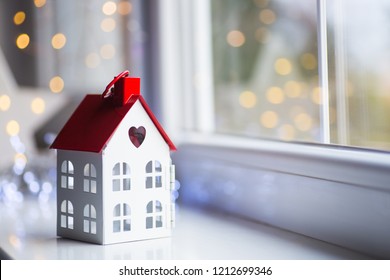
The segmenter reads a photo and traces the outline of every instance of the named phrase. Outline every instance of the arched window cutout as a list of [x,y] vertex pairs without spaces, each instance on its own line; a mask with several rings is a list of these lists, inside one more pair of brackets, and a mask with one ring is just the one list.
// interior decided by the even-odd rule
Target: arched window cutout
[[131,223],[130,218],[131,210],[129,205],[125,203],[121,204],[117,204],[114,208],[113,211],[113,233],[130,231],[131,229]]
[[96,229],[97,231],[96,224],[96,210],[94,206],[90,204],[87,204],[84,208],[83,215],[84,213],[84,224],[83,228],[84,232],[92,234],[96,234]]
[[160,162],[156,160],[152,161],[150,161],[146,164],[145,171],[146,171],[145,186],[147,189],[156,188],[161,188],[163,185],[163,179],[162,166]]
[[74,216],[73,218],[74,212],[73,205],[70,200],[65,200],[63,201],[62,201],[60,209],[61,209],[60,220],[60,226],[63,228],[74,229]]
[[116,163],[113,168],[112,174],[113,178],[112,183],[112,190],[115,191],[119,191],[124,190],[122,191],[127,191],[131,189],[130,166],[126,163],[124,162],[120,162],[122,163]]
[[83,188],[84,192],[88,192],[95,193],[97,192],[97,176],[96,169],[94,165],[90,163],[89,163],[85,165],[84,170],[84,181]]
[[147,204],[146,209],[146,229],[157,228],[159,228],[163,226],[163,208],[161,202],[157,200],[153,201],[151,201]]
[[61,188],[68,189],[74,189],[74,167],[71,161],[67,160],[66,160],[62,162],[61,167],[61,185],[60,183]]

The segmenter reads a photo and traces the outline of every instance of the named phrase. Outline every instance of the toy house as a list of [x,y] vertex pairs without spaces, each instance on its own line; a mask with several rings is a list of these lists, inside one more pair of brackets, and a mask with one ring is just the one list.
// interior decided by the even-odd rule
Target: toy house
[[171,192],[174,186],[175,175],[169,152],[177,149],[163,129],[140,93],[140,78],[128,77],[128,71],[123,71],[109,84],[102,95],[87,94],[76,110],[64,126],[50,148],[57,149],[57,234],[63,237],[101,244],[106,244],[170,236],[174,221],[174,204],[171,200]]

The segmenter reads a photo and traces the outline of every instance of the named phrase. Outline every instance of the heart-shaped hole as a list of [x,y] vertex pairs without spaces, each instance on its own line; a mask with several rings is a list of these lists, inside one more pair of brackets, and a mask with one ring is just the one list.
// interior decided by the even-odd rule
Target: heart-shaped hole
[[144,127],[142,126],[141,126],[137,128],[135,127],[131,127],[129,130],[128,134],[131,141],[136,148],[140,147],[144,140],[146,135],[146,131]]

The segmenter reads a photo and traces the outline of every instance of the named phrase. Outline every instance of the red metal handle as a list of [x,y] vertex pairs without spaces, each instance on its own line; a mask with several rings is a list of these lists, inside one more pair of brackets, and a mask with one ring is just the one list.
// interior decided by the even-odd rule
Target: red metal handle
[[115,77],[114,78],[107,86],[102,94],[102,98],[104,99],[111,96],[112,94],[112,92],[110,90],[118,80],[129,75],[129,70],[126,70],[122,72]]

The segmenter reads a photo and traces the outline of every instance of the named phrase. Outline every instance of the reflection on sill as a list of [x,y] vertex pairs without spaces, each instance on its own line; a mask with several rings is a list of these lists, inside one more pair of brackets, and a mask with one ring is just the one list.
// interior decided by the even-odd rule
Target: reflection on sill
[[90,244],[61,238],[56,239],[56,255],[55,259],[78,259],[97,260],[101,259],[118,260],[129,260],[133,259],[140,260],[151,260],[172,259],[171,238],[162,238],[132,242],[103,245]]
[[0,248],[13,259],[81,259],[96,260],[100,259],[113,260],[123,260],[127,259],[144,260],[178,259],[208,260],[215,259],[345,259],[366,259],[371,257],[333,245],[297,234],[232,216],[220,212],[199,210],[199,208],[191,208],[180,206],[176,211],[177,216],[176,225],[172,237],[106,245],[99,245],[55,237],[55,204],[53,200],[46,208],[40,208],[37,202],[26,201],[11,208],[0,202],[0,219],[2,223],[0,230]]

